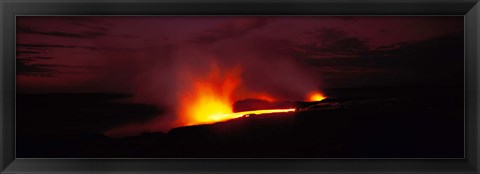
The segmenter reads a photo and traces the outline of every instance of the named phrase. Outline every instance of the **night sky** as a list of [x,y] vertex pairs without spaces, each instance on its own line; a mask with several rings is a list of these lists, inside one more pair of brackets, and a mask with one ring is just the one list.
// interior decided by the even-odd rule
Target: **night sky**
[[[310,70],[323,81],[322,87],[355,87],[388,85],[392,83],[421,83],[428,79],[410,78],[413,73],[418,73],[409,65],[426,62],[420,55],[429,46],[448,39],[455,34],[463,35],[463,16],[437,17],[433,16],[349,17],[330,17],[326,16],[308,17],[150,17],[33,17],[23,16],[17,18],[17,79],[20,92],[130,92],[142,87],[148,88],[164,69],[179,64],[178,60],[189,59],[195,67],[203,60],[214,58],[232,66],[236,63],[245,67],[264,66],[263,62],[270,65],[264,68],[273,70],[286,64],[302,64],[291,69]],[[452,57],[434,59],[461,59],[463,55]],[[437,49],[432,51],[444,52],[449,50]],[[429,66],[437,66],[435,62],[430,62]],[[403,77],[392,82],[393,77]],[[263,76],[256,72],[254,76]],[[432,54],[429,49],[425,54]],[[413,61],[411,56],[418,56]]]
[[216,67],[221,74],[235,71],[241,80],[236,99],[240,99],[249,94],[267,94],[279,100],[301,100],[307,92],[324,89],[339,88],[400,86],[442,86],[463,85],[463,16],[360,16],[356,17],[344,16],[279,16],[247,16],[200,16],[78,16],[62,17],[18,16],[17,21],[17,93],[125,93],[133,95],[132,101],[151,104],[166,108],[178,103],[178,95],[189,88],[191,81],[190,76],[206,76]]

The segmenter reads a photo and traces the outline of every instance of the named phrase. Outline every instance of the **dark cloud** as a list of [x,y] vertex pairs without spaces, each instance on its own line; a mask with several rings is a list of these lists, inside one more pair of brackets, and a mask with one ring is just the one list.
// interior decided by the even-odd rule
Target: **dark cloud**
[[28,61],[28,62],[40,60],[48,60],[53,59],[53,57],[49,57],[37,56],[33,56],[29,57],[22,57],[17,59],[17,60],[19,59],[23,61]]
[[39,51],[18,51],[17,49],[16,54],[17,56],[27,54],[40,54],[44,52]]
[[75,66],[63,65],[59,64],[47,63],[39,63],[36,61],[43,60],[51,60],[55,58],[51,56],[43,56],[48,55],[47,52],[52,49],[73,49],[77,48],[93,50],[98,50],[94,47],[76,46],[69,45],[51,44],[44,44],[16,43],[17,51],[16,53],[17,57],[16,61],[17,67],[17,73],[21,75],[30,75],[35,76],[50,77],[59,74],[63,74],[69,72],[64,70],[67,68],[87,68],[89,67]]
[[307,64],[318,69],[324,75],[326,79],[333,79],[339,83],[346,83],[355,84],[355,80],[364,85],[365,78],[372,83],[387,85],[388,84],[419,84],[462,85],[463,67],[463,61],[457,61],[463,59],[463,33],[454,33],[422,41],[401,42],[356,54],[351,57],[334,57],[314,58],[314,55],[305,55],[302,60]]
[[48,60],[53,59],[53,57],[43,56],[33,56],[31,57],[25,57],[22,59],[26,59],[39,60]]
[[16,71],[18,75],[28,75],[37,76],[48,77],[52,76],[56,73],[58,73],[58,69],[57,68],[61,67],[65,67],[64,65],[48,64],[34,64],[31,59],[17,59],[16,64]]
[[[397,43],[387,46],[381,48],[384,48],[374,51],[375,54],[394,57],[418,56],[424,56],[435,57],[435,60],[441,60],[446,58],[450,56],[454,56],[463,55],[463,45],[464,37],[463,32],[454,33],[433,38],[424,41],[402,42]],[[460,54],[458,53],[462,50]]]
[[[93,50],[97,50],[99,49],[95,47],[83,46],[76,46],[68,45],[50,44],[32,44],[18,43],[17,46],[18,49],[22,49],[23,48],[27,49],[44,50],[52,48],[79,48]],[[37,49],[38,48],[40,49]]]
[[[36,59],[39,59],[39,57],[34,57],[30,58],[17,58],[16,65],[16,71],[18,75],[28,75],[32,76],[51,77],[60,74],[74,73],[70,71],[73,69],[90,69],[95,68],[97,67],[89,66],[75,66],[59,64],[37,63],[35,63]],[[40,59],[44,59],[49,57],[40,57]]]
[[211,44],[223,39],[233,38],[238,37],[244,35],[250,31],[264,26],[268,23],[269,19],[265,17],[258,17],[254,18],[241,18],[237,19],[215,28],[210,29],[204,32],[196,34],[192,40],[193,43],[202,44]]
[[92,38],[96,38],[107,35],[107,32],[102,30],[96,31],[84,31],[79,33],[75,33],[56,31],[41,31],[37,29],[35,29],[31,27],[23,27],[19,26],[21,27],[17,27],[17,33],[22,34],[22,33],[31,34],[45,35],[59,37],[81,38],[86,38],[84,39]]
[[360,55],[365,53],[369,51],[370,49],[367,43],[367,40],[353,36],[348,35],[345,31],[339,29],[324,27],[314,30],[316,31],[305,33],[311,36],[313,41],[307,44],[300,46],[296,48],[296,54],[300,56],[323,57],[335,56],[336,57],[345,56],[347,57]]
[[53,57],[39,56],[35,56],[37,57],[32,57],[30,58],[37,59],[43,59],[44,60],[53,59]]
[[345,31],[338,29],[326,27],[321,27],[323,28],[315,29],[315,30],[311,32],[307,32],[306,34],[311,35],[315,40],[312,42],[316,43],[320,42],[331,43],[333,42],[347,37],[347,33]]
[[17,74],[21,75],[25,75],[47,77],[51,77],[60,74],[72,73],[71,69],[85,68],[89,68],[91,67],[78,66],[74,66],[51,63],[39,63],[39,61],[51,60],[55,58],[51,56],[44,56],[48,55],[48,51],[54,49],[75,49],[77,48],[93,50],[98,50],[94,47],[74,46],[70,45],[50,44],[41,44],[19,43],[16,45],[17,49],[16,55],[17,55],[16,61],[17,69]]
[[311,44],[303,45],[301,48],[304,52],[310,54],[318,56],[353,56],[362,54],[368,51],[369,49],[367,45],[366,46],[366,41],[358,39],[359,38],[344,38],[331,43],[327,43],[323,45],[320,46],[316,44]]

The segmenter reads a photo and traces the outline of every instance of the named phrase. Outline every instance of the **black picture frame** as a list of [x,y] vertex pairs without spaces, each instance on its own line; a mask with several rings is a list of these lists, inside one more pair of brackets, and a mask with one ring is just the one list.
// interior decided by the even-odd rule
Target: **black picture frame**
[[[66,173],[103,173],[107,172],[136,173],[222,173],[229,172],[252,173],[297,173],[302,172],[306,173],[375,172],[386,172],[423,173],[427,172],[446,173],[476,173],[480,172],[479,117],[478,109],[479,103],[479,80],[478,71],[480,55],[479,47],[480,37],[479,32],[480,22],[480,4],[478,0],[350,0],[279,0],[275,1],[265,0],[209,0],[205,1],[197,0],[161,0],[157,1],[149,0],[107,0],[101,1],[83,0],[0,0],[1,19],[0,23],[1,43],[0,100],[0,169],[1,173],[51,173],[55,172]],[[15,17],[19,15],[464,15],[465,19],[465,140],[465,159],[460,159],[301,159],[181,159],[15,159]]]

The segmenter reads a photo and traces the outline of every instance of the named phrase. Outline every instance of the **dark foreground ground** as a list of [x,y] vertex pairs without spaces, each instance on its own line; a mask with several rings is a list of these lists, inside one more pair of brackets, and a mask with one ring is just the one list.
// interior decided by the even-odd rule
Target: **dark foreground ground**
[[51,94],[17,94],[17,158],[47,158],[51,157],[72,158],[85,158],[120,157],[127,158],[174,157],[187,158],[201,157],[205,158],[214,157],[230,158],[235,157],[270,158],[281,157],[288,158],[292,157],[305,158],[317,157],[352,158],[436,158],[463,157],[464,148],[464,125],[463,88],[453,88],[411,87],[407,88],[366,88],[330,90],[325,92],[333,99],[325,101],[324,106],[317,106],[303,112],[276,114],[256,115],[214,124],[176,128],[166,133],[145,133],[139,136],[120,138],[110,138],[98,133],[109,128],[134,121],[138,122],[148,120],[162,111],[150,105],[132,104],[117,101],[129,96],[114,94]]

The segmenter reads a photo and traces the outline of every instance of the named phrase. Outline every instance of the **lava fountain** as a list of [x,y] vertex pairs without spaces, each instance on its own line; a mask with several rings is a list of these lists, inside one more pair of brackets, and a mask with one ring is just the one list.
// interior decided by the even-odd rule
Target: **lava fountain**
[[215,122],[229,119],[228,114],[232,113],[233,93],[240,83],[240,77],[239,79],[240,70],[239,68],[235,68],[223,74],[218,67],[214,66],[213,67],[209,75],[204,78],[193,79],[192,87],[181,95],[179,113],[182,124],[189,125]]
[[[191,125],[212,123],[240,117],[244,115],[255,114],[280,113],[285,112],[292,112],[296,110],[294,108],[280,109],[272,109],[256,110],[237,112],[233,112],[233,104],[235,100],[232,96],[241,83],[240,72],[240,68],[235,68],[222,73],[217,66],[212,66],[211,72],[206,77],[194,79],[191,89],[190,89],[181,95],[179,114],[182,125]],[[264,93],[254,97],[262,99],[265,98],[269,101],[273,99]]]

